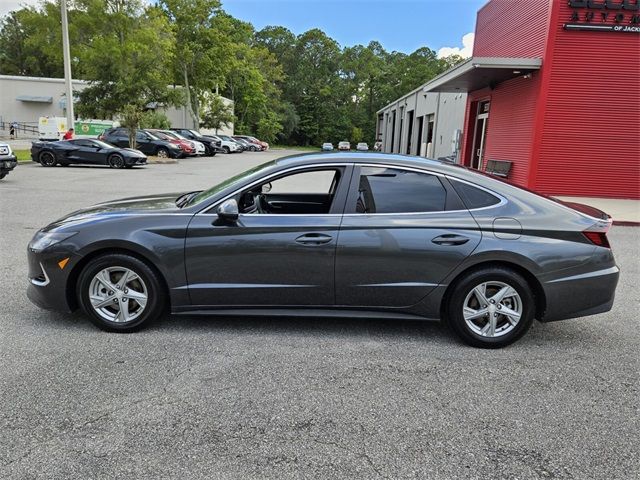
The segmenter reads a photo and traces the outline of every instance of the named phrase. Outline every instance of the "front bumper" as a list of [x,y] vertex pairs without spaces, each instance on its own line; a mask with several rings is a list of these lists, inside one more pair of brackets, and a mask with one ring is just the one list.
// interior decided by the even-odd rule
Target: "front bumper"
[[1,173],[5,173],[9,172],[14,169],[17,165],[17,157],[14,155],[9,155],[7,156],[3,156],[0,160],[0,171]]
[[540,320],[546,322],[582,317],[607,312],[613,307],[615,292],[619,278],[619,267],[615,266],[604,269],[557,279],[544,283],[543,287],[546,299],[547,310]]
[[138,157],[136,158],[126,158],[125,160],[125,164],[130,166],[139,165],[146,165],[147,163],[147,157]]
[[[75,299],[70,298],[67,291],[67,286],[74,267],[79,261],[81,256],[62,251],[54,247],[40,251],[28,250],[27,254],[28,262],[28,271],[29,283],[27,289],[27,295],[30,301],[40,308],[65,312],[72,312],[75,308]],[[60,262],[66,258],[70,259],[61,267]]]

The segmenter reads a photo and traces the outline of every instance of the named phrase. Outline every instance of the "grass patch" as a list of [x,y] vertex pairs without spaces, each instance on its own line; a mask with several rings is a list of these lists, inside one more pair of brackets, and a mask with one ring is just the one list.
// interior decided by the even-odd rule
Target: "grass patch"
[[270,151],[271,149],[276,150],[280,150],[284,149],[293,150],[314,151],[318,151],[322,150],[318,147],[312,146],[307,146],[285,145],[272,145],[274,146],[270,146]]
[[18,162],[30,162],[31,160],[31,155],[30,150],[24,149],[20,150],[13,150],[14,155],[16,155]]

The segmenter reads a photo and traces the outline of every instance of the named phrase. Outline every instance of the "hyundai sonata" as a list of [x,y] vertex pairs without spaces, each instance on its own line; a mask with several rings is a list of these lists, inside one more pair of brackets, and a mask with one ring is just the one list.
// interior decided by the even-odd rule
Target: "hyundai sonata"
[[591,315],[611,310],[619,274],[606,234],[612,220],[601,211],[582,205],[558,202],[486,175],[451,164],[410,157],[370,153],[298,155],[269,162],[202,191],[124,199],[76,211],[38,231],[28,246],[29,274],[28,298],[41,307],[66,311],[82,308],[90,320],[102,329],[119,332],[133,331],[169,309],[173,314],[335,316],[374,318],[445,320],[465,343],[482,347],[501,347],[523,336],[535,319],[544,322]]

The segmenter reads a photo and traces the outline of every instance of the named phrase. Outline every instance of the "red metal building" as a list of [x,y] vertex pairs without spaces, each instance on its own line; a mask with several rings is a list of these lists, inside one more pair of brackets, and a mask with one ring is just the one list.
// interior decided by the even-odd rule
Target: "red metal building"
[[430,82],[428,92],[468,92],[461,163],[484,170],[489,160],[510,161],[509,180],[547,194],[640,199],[640,0],[491,0],[478,12],[473,58]]

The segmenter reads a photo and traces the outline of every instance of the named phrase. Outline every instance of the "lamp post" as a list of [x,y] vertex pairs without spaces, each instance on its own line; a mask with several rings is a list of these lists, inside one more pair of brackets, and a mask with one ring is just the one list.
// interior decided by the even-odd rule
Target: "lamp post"
[[74,127],[73,93],[72,88],[71,63],[69,39],[67,9],[66,0],[61,0],[61,9],[62,31],[63,49],[64,69],[66,98],[66,109],[67,129]]

